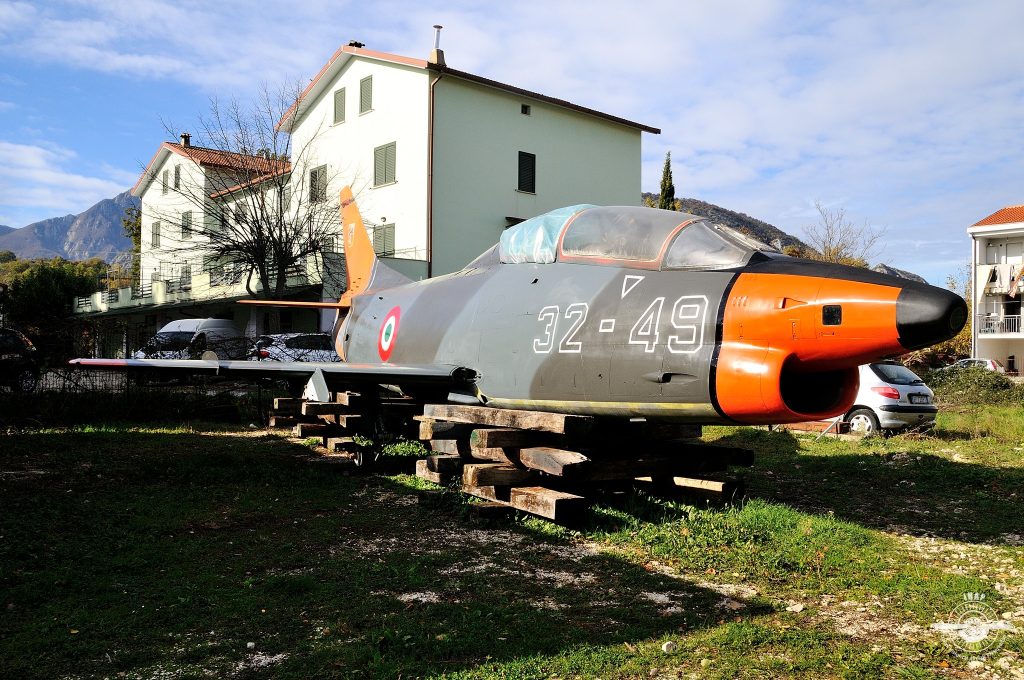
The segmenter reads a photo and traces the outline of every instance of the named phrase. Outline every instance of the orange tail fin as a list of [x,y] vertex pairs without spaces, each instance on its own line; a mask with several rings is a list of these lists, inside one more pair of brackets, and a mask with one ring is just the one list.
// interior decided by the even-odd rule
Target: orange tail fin
[[341,216],[348,285],[339,302],[340,306],[351,307],[351,298],[363,291],[369,286],[377,256],[364,225],[350,187],[346,185],[340,193]]

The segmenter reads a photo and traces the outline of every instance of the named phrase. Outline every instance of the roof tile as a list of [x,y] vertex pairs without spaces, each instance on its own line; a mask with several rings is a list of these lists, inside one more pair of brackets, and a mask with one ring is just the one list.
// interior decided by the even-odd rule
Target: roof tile
[[1024,205],[1007,206],[999,210],[971,226],[982,226],[1013,223],[1024,222]]

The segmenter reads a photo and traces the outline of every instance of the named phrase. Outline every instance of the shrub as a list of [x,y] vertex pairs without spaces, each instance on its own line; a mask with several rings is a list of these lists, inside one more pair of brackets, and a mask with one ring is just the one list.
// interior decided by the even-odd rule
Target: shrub
[[929,372],[923,378],[935,393],[937,402],[948,404],[972,403],[977,404],[1003,404],[1021,401],[1024,396],[1024,386],[1017,385],[1003,374],[980,368],[938,370]]

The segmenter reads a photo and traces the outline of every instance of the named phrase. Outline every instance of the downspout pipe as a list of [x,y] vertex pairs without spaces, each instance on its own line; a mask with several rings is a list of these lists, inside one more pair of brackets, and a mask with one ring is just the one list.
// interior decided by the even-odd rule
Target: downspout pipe
[[428,118],[428,178],[426,215],[427,229],[427,278],[432,278],[433,260],[433,194],[434,188],[433,183],[434,161],[434,121],[435,87],[443,76],[442,70],[443,66],[432,64],[432,68],[437,69],[437,73],[432,79],[429,85]]

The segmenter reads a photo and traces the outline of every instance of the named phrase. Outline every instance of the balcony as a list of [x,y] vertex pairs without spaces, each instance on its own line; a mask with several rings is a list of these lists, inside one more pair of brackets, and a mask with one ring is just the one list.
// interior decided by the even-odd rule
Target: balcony
[[976,325],[979,335],[999,335],[1010,334],[1019,335],[1021,332],[1021,315],[1009,315],[1005,316],[985,315],[976,315],[975,320]]

